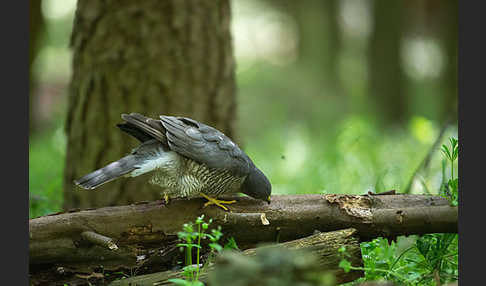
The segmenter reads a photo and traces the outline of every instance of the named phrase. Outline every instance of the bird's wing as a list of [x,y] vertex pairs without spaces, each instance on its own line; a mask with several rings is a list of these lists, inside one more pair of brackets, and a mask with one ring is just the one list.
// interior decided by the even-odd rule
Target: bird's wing
[[182,117],[164,116],[160,116],[162,124],[165,128],[168,145],[172,150],[197,162],[202,163],[211,168],[228,169],[233,175],[240,176],[245,176],[249,173],[251,161],[248,157],[232,140],[216,129],[189,118]]
[[137,113],[132,113],[128,114],[121,114],[121,118],[127,122],[120,124],[116,125],[122,130],[133,136],[143,143],[151,139],[156,139],[161,142],[165,145],[167,145],[166,131],[159,120],[149,118]]

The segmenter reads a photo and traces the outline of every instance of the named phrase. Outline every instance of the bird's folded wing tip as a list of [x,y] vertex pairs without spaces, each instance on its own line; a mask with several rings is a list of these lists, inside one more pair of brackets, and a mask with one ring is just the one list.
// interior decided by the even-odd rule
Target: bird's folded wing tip
[[93,189],[95,188],[90,188],[85,186],[77,180],[73,180],[74,184],[83,189],[88,190]]

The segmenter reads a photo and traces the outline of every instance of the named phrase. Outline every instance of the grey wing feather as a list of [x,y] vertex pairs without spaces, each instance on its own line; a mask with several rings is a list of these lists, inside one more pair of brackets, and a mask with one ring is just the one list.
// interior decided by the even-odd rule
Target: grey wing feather
[[153,136],[150,135],[145,132],[132,124],[128,123],[121,123],[116,125],[119,128],[123,131],[129,134],[137,139],[142,143],[147,141],[153,139]]
[[160,116],[163,125],[167,131],[166,134],[169,147],[178,153],[196,161],[204,164],[211,168],[229,169],[233,175],[240,176],[245,176],[249,173],[251,161],[240,148],[221,132],[211,127],[191,119],[182,117]]
[[[149,118],[137,113],[132,113],[128,114],[121,114],[122,119],[126,121],[127,127],[123,127],[119,126],[122,130],[127,131],[131,129],[137,129],[155,139],[156,139],[165,144],[167,144],[167,139],[165,133],[165,129],[162,125],[160,121]],[[136,133],[132,133],[128,132],[136,137],[142,141],[143,137],[139,135],[137,136]]]

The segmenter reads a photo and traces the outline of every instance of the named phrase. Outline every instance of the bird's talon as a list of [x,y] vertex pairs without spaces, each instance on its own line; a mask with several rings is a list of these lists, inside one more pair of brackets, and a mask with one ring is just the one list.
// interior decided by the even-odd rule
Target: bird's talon
[[202,193],[201,192],[201,196],[202,196],[208,200],[203,206],[204,207],[208,206],[213,204],[218,206],[222,208],[227,211],[229,209],[222,204],[229,204],[236,203],[236,200],[227,201],[221,200],[219,200],[215,198],[210,197]]
[[224,209],[224,210],[228,210],[228,208],[223,205],[222,204],[218,202],[209,201],[207,202],[203,205],[203,208],[210,205],[214,204]]
[[169,202],[169,197],[167,193],[164,193],[164,199],[166,204],[170,203]]

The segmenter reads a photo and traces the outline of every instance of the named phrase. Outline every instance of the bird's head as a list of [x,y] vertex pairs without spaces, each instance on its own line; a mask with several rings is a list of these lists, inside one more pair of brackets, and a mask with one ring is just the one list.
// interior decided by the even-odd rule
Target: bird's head
[[241,191],[243,193],[256,199],[264,200],[270,204],[271,188],[271,184],[267,177],[263,173],[262,171],[255,167],[254,167],[245,180],[242,186]]

